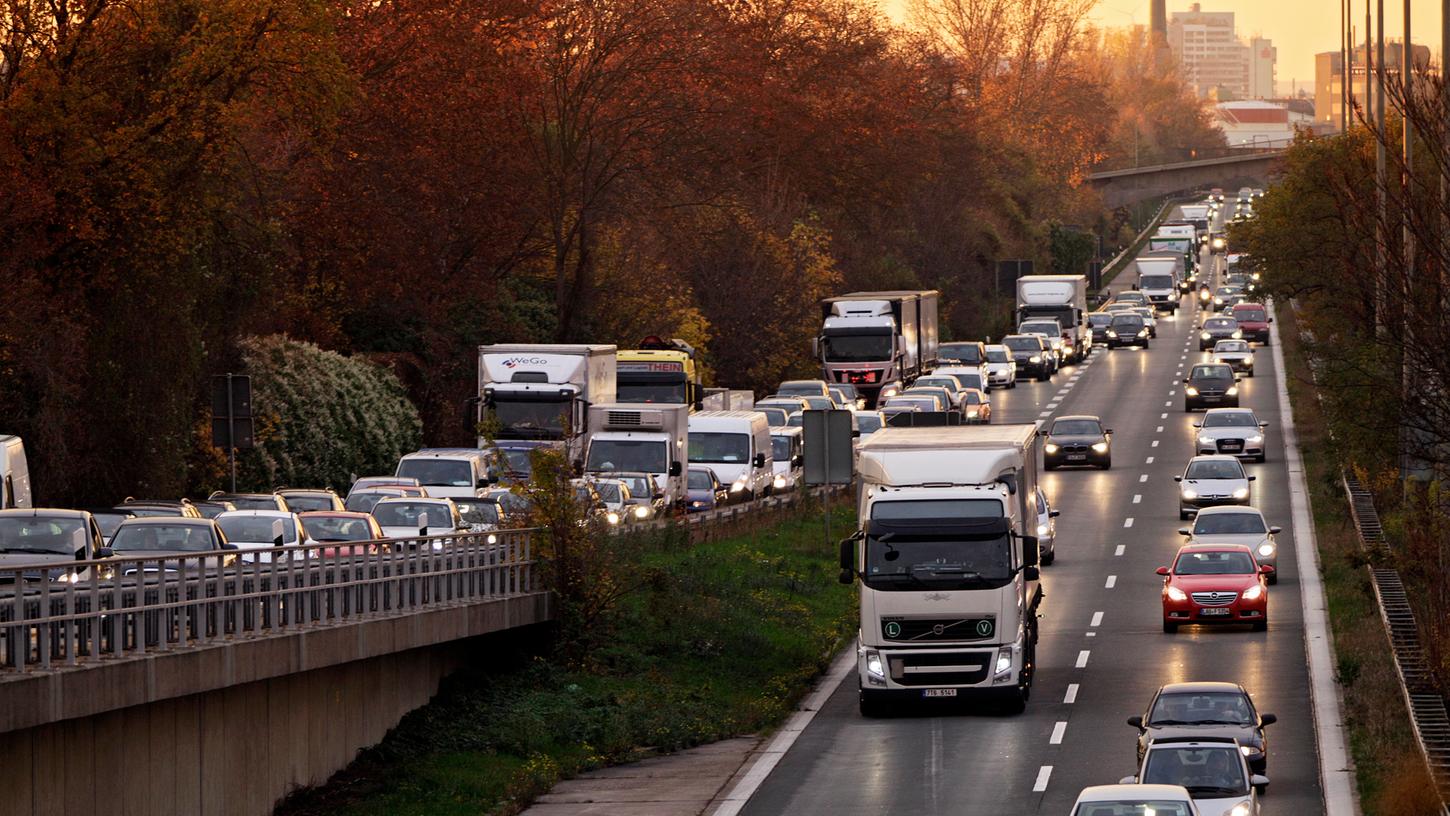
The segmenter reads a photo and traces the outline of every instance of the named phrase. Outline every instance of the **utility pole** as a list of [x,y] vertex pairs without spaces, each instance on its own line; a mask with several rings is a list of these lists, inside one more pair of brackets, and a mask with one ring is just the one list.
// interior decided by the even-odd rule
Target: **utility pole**
[[1348,131],[1349,106],[1351,97],[1350,86],[1351,81],[1350,30],[1349,21],[1351,14],[1351,6],[1352,0],[1340,0],[1341,28],[1340,54],[1341,58],[1341,91],[1340,95],[1341,109],[1341,134]]
[[1368,123],[1372,121],[1373,109],[1373,95],[1371,81],[1371,71],[1373,66],[1371,1],[1366,0],[1365,9],[1365,35],[1364,48],[1365,52],[1364,111],[1364,117]]
[[1384,0],[1376,0],[1376,56],[1375,60],[1376,78],[1375,113],[1377,207],[1377,218],[1375,230],[1376,272],[1376,335],[1383,334],[1387,297],[1385,287],[1387,277],[1386,232],[1388,208],[1387,191],[1387,166],[1386,143],[1387,138],[1384,99],[1386,90],[1384,18]]

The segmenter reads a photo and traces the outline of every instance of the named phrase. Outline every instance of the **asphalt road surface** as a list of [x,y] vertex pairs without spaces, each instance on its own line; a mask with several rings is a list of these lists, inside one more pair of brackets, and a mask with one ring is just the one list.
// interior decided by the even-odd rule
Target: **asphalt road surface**
[[1115,431],[1111,471],[1066,470],[1040,474],[1050,501],[1059,510],[1055,565],[1044,568],[1039,673],[1026,713],[1012,716],[969,704],[923,710],[886,719],[864,719],[857,711],[855,671],[848,675],[742,810],[750,816],[820,816],[1067,814],[1082,787],[1115,782],[1135,772],[1135,731],[1124,720],[1142,711],[1161,684],[1194,680],[1239,682],[1251,692],[1260,711],[1278,714],[1279,722],[1269,727],[1268,794],[1262,799],[1264,816],[1300,816],[1322,812],[1285,461],[1272,355],[1259,351],[1256,377],[1243,379],[1241,401],[1267,423],[1267,463],[1245,465],[1256,478],[1253,503],[1280,527],[1279,584],[1270,588],[1269,629],[1183,627],[1176,635],[1162,633],[1159,566],[1169,564],[1181,542],[1174,480],[1192,455],[1194,414],[1184,413],[1182,377],[1200,355],[1193,337],[1200,315],[1195,298],[1185,297],[1176,317],[1161,317],[1151,349],[1097,350],[1085,364],[1064,369],[1049,382],[1020,382],[1015,389],[992,391],[994,422],[1021,423],[1070,414],[1096,414]]

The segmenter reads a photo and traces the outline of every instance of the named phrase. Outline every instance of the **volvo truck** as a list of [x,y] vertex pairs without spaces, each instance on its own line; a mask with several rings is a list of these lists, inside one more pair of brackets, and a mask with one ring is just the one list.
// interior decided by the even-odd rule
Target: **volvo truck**
[[859,530],[841,543],[841,581],[860,585],[858,653],[859,707],[864,716],[884,716],[897,703],[931,704],[962,698],[984,698],[1017,713],[1025,707],[1033,680],[1038,632],[1037,615],[1043,594],[1039,576],[1036,500],[1036,473],[1039,439],[1036,424],[884,428],[862,441],[857,454]]
[[491,423],[496,440],[540,440],[559,444],[573,463],[582,455],[590,406],[616,403],[616,347],[611,345],[502,344],[479,346],[479,423]]
[[1032,275],[1019,278],[1017,284],[1017,320],[1019,324],[1032,319],[1056,319],[1060,329],[1063,364],[1079,362],[1087,357],[1091,351],[1092,333],[1087,324],[1087,278],[1082,275]]
[[636,349],[620,349],[616,356],[616,401],[620,403],[638,403],[687,404],[700,411],[703,393],[695,349],[683,340],[677,339],[666,340],[652,335],[641,341]]
[[935,365],[939,341],[938,323],[939,291],[908,291],[857,292],[821,301],[823,326],[813,345],[814,356],[821,361],[824,379],[829,383],[853,384],[870,406],[910,385],[920,374]]
[[652,474],[668,506],[682,505],[686,496],[685,473],[688,462],[687,440],[690,406],[683,404],[611,404],[591,406],[589,410],[587,452],[583,469],[587,475],[605,479],[616,473]]

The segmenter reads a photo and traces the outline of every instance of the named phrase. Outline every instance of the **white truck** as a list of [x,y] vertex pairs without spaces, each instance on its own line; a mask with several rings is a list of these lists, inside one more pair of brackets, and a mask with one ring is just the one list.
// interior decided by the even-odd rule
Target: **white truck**
[[853,384],[871,407],[878,401],[908,386],[923,372],[935,365],[939,342],[938,313],[940,294],[936,290],[857,292],[821,301],[823,322],[821,333],[813,343],[814,356],[821,361],[825,382]]
[[1185,275],[1190,281],[1196,277],[1199,246],[1197,229],[1193,224],[1182,222],[1163,222],[1149,239],[1147,251],[1166,250],[1173,250],[1183,258]]
[[0,509],[22,509],[32,507],[31,485],[23,439],[17,436],[0,434]]
[[616,347],[611,345],[498,344],[479,347],[479,421],[494,420],[497,440],[547,440],[561,443],[571,462],[577,461],[582,453],[590,406],[616,403]]
[[709,467],[721,483],[729,486],[732,500],[757,498],[772,493],[774,470],[771,434],[766,415],[757,411],[704,411],[690,415],[688,423],[689,463]]
[[691,406],[684,404],[612,404],[590,406],[587,419],[589,430],[584,468],[586,474],[600,478],[609,478],[616,473],[647,473],[653,475],[669,507],[683,503],[686,497],[687,439]]
[[1086,320],[1087,310],[1087,277],[1082,275],[1032,275],[1018,278],[1016,308],[1018,324],[1034,318],[1056,319],[1062,331],[1063,365],[1083,361],[1091,352],[1092,334]]
[[970,695],[994,697],[1013,712],[1024,709],[1034,676],[1038,608],[1042,598],[1037,537],[1036,484],[1039,438],[1036,424],[913,428],[882,428],[858,446],[860,529],[841,543],[841,581],[860,581],[858,668],[860,710],[866,717],[887,714],[893,702],[949,700]]
[[1137,277],[1132,288],[1141,292],[1154,308],[1176,313],[1183,292],[1184,274],[1183,258],[1173,250],[1160,250],[1145,253],[1134,261]]

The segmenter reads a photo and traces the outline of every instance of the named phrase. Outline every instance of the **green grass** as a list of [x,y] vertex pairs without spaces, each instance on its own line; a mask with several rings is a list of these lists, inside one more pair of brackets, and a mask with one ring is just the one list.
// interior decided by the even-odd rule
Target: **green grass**
[[[583,658],[567,663],[545,647],[501,656],[453,675],[433,703],[407,716],[385,740],[324,786],[297,794],[278,811],[283,814],[352,814],[356,816],[515,813],[558,780],[588,769],[767,729],[784,719],[856,626],[855,593],[837,582],[835,546],[825,541],[820,516],[812,515],[753,534],[691,546],[678,533],[643,537],[612,576],[635,587],[601,625],[610,632]],[[835,513],[832,529],[839,534],[854,523],[849,510]]]
[[1364,816],[1433,816],[1438,813],[1432,787],[1415,744],[1386,637],[1340,481],[1340,466],[1303,354],[1293,310],[1283,306],[1278,310],[1288,384],[1316,529],[1321,570],[1336,654],[1336,677],[1341,686],[1345,718]]

